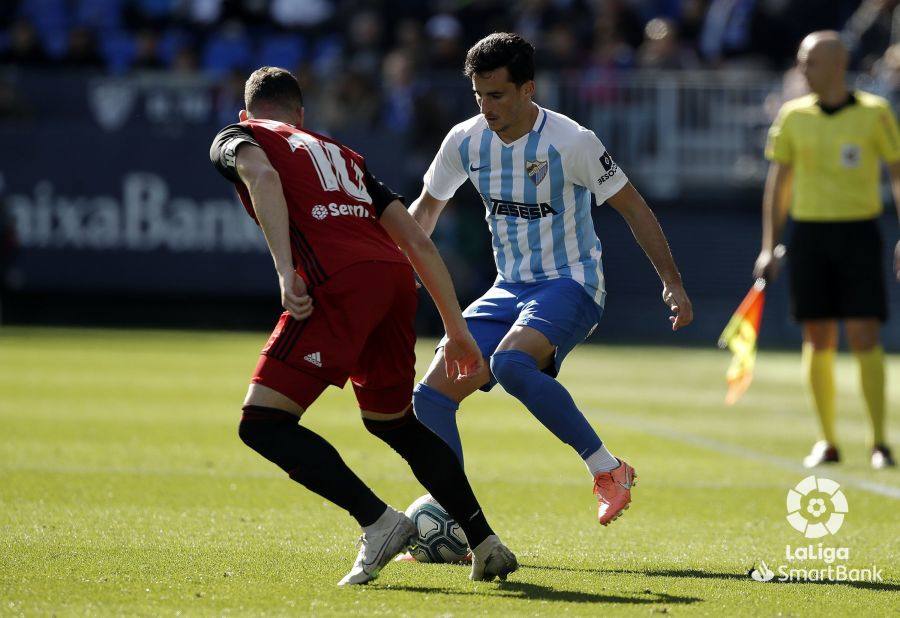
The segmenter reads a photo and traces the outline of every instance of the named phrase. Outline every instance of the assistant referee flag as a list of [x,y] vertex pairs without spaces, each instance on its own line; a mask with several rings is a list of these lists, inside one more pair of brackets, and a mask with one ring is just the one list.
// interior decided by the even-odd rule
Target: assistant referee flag
[[730,349],[734,356],[726,375],[728,386],[726,404],[731,405],[738,401],[752,382],[756,353],[756,345],[765,299],[766,279],[760,278],[754,284],[726,326],[719,338],[718,347]]

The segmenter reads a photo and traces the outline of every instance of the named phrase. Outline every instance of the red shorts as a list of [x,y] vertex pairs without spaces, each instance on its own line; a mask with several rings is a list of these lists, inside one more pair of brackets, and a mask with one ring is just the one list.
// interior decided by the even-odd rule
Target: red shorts
[[413,270],[408,264],[370,261],[354,264],[340,271],[312,290],[314,310],[307,320],[297,321],[286,312],[282,314],[260,357],[252,381],[275,390],[307,409],[330,383],[341,388],[350,377],[361,409],[373,412],[391,414],[402,412],[410,405],[415,377],[415,343],[414,320],[418,301]]

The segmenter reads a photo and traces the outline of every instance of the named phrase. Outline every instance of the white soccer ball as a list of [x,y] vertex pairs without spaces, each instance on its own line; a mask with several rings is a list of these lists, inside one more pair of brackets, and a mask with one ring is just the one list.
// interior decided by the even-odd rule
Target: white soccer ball
[[410,553],[417,561],[429,563],[451,563],[464,561],[469,550],[465,534],[459,525],[429,493],[420,497],[407,508],[405,513],[415,524],[419,535]]

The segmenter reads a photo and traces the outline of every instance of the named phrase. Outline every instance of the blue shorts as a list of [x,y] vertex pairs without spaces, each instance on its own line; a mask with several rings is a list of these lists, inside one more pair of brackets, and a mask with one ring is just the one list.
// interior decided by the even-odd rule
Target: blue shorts
[[[539,282],[527,283],[497,283],[482,296],[465,309],[463,316],[485,359],[490,359],[500,342],[514,325],[528,326],[541,332],[556,347],[554,362],[543,371],[555,377],[559,371],[563,360],[574,347],[586,339],[596,327],[602,314],[602,310],[579,283],[569,278],[559,278]],[[490,380],[481,390],[488,391],[497,383],[492,374]],[[442,347],[446,340],[446,336],[437,347]]]

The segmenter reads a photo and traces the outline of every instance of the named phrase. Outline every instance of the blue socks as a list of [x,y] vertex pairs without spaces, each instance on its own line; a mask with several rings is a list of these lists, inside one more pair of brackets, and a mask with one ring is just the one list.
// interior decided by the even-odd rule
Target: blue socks
[[[592,474],[616,467],[619,462],[603,448],[603,443],[577,407],[568,391],[555,379],[539,370],[535,359],[526,353],[515,350],[495,352],[490,361],[492,373],[507,392],[521,401],[535,417],[561,441],[571,446],[585,462]],[[436,390],[420,382],[415,386],[413,397],[414,412],[419,421],[444,440],[457,456],[462,465],[463,459],[461,442],[456,422],[456,414],[459,404]]]
[[456,422],[456,413],[458,409],[458,403],[425,384],[419,382],[414,389],[413,396],[413,406],[415,415],[419,421],[446,442],[454,452],[462,465],[464,463],[461,442]]
[[568,391],[555,379],[539,370],[535,359],[526,353],[516,350],[507,350],[493,353],[490,364],[493,375],[506,391],[521,401],[536,418],[560,440],[573,448],[585,460],[601,448],[602,442],[584,416],[578,409]]

